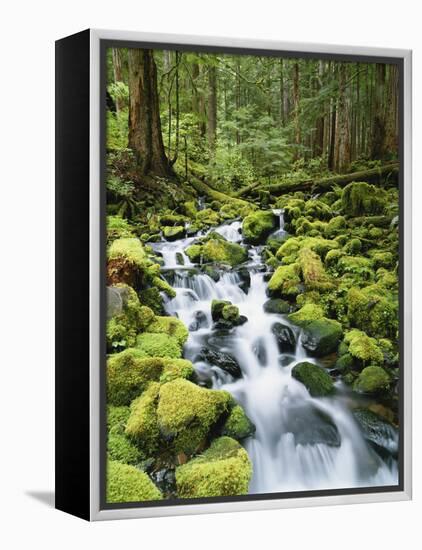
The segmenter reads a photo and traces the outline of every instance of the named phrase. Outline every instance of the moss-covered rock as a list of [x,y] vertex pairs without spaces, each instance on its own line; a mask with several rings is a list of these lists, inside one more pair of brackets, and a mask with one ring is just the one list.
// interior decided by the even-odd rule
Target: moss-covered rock
[[152,284],[160,291],[165,293],[169,298],[173,298],[177,295],[175,291],[168,282],[159,276],[157,275],[152,278]]
[[268,211],[261,210],[252,213],[245,217],[242,224],[242,233],[245,241],[251,244],[263,244],[268,236],[276,227],[277,219],[272,211]]
[[338,260],[337,265],[338,271],[342,274],[350,274],[357,275],[360,280],[371,280],[374,275],[372,262],[367,258],[360,256],[343,256]]
[[225,391],[202,388],[186,380],[178,379],[164,385],[160,388],[157,415],[160,431],[164,437],[171,440],[176,452],[188,455],[193,454],[222,416],[228,413],[233,403],[232,397]]
[[340,323],[334,320],[324,318],[318,320],[312,321],[306,325],[302,332],[301,341],[304,348],[311,354],[317,357],[321,357],[336,351],[343,334],[342,328]]
[[213,442],[210,448],[201,455],[176,469],[176,480],[178,496],[182,498],[219,497],[247,494],[252,474],[252,465],[246,451],[235,440],[228,437],[221,437]]
[[277,298],[273,298],[275,299],[270,299],[266,301],[263,305],[264,310],[266,313],[283,314],[287,314],[290,310],[290,305],[287,301]]
[[231,305],[231,302],[226,300],[221,300],[213,299],[211,303],[211,310],[212,320],[214,321],[218,321],[222,316],[223,309],[226,305],[227,306]]
[[110,242],[117,239],[124,238],[130,238],[134,237],[133,228],[126,219],[119,216],[107,216],[106,222],[107,232],[107,241]]
[[299,326],[305,326],[311,322],[317,320],[324,318],[324,310],[320,305],[312,303],[307,303],[301,308],[297,311],[289,315],[289,320],[295,324]]
[[362,242],[357,238],[353,238],[348,241],[344,247],[344,251],[348,254],[354,255],[359,253],[361,251],[362,247]]
[[362,370],[355,382],[353,388],[355,391],[364,393],[373,394],[388,390],[391,381],[389,376],[383,368],[378,366],[368,366]]
[[119,284],[114,287],[108,287],[108,317],[106,330],[107,342],[107,347],[109,351],[117,350],[133,346],[136,340],[136,336],[139,331],[144,330],[153,319],[154,315],[153,311],[149,308],[140,304],[139,299],[135,291],[127,285]]
[[368,336],[368,335],[361,331],[355,329],[346,333],[344,340],[345,343],[348,347],[348,351],[354,358],[359,360],[364,364],[382,364],[384,360],[384,356],[375,339]]
[[232,322],[233,323],[239,320],[239,309],[237,306],[233,305],[225,305],[222,310],[222,318],[226,321]]
[[188,247],[185,251],[190,260],[194,262],[208,262],[223,263],[235,266],[247,260],[248,255],[246,249],[239,245],[238,244],[229,242],[220,236],[213,236],[201,244],[194,244]]
[[220,217],[217,212],[209,208],[202,210],[198,211],[196,215],[196,222],[201,226],[217,226],[220,222]]
[[163,235],[166,240],[170,241],[174,241],[183,238],[185,234],[185,227],[183,226],[164,226],[162,229]]
[[160,293],[160,290],[156,287],[151,287],[143,289],[139,292],[139,297],[142,304],[147,306],[157,315],[163,315],[164,312],[163,299]]
[[158,404],[160,385],[158,382],[152,382],[139,398],[133,401],[130,407],[130,415],[126,424],[125,432],[138,446],[148,456],[153,456],[160,447],[161,439],[156,410]]
[[290,297],[297,295],[301,290],[300,286],[301,282],[300,275],[299,277],[301,267],[296,263],[289,265],[283,265],[277,268],[270,280],[268,284],[268,289],[271,296]]
[[136,287],[137,280],[144,278],[145,272],[151,263],[140,240],[136,238],[120,238],[113,241],[108,251],[107,278],[109,285],[114,285],[118,283],[125,283],[131,286]]
[[306,217],[316,218],[322,220],[329,220],[332,216],[332,211],[330,207],[325,203],[320,200],[316,199],[309,199],[305,204],[304,212]]
[[182,321],[175,317],[169,316],[156,316],[152,322],[147,326],[146,332],[168,334],[166,335],[175,337],[180,345],[183,346],[187,339],[189,334],[188,330]]
[[137,336],[136,341],[136,347],[142,356],[155,357],[163,357],[180,358],[182,354],[182,347],[179,343],[178,339],[174,336],[170,336],[163,333],[142,333]]
[[330,219],[325,227],[325,236],[328,238],[332,238],[345,230],[346,226],[346,221],[344,216],[335,216]]
[[316,365],[309,362],[301,362],[294,366],[291,373],[293,377],[305,385],[309,392],[314,397],[319,397],[328,395],[333,392],[334,388],[332,379],[324,369]]
[[345,213],[351,216],[356,216],[376,214],[381,214],[384,212],[386,203],[386,196],[384,191],[378,187],[362,182],[353,182],[344,187],[341,198],[342,208]]
[[394,337],[398,328],[398,300],[396,296],[382,288],[373,285],[362,289],[354,287],[350,289],[347,296],[348,310],[348,317],[351,325],[364,331],[370,335],[377,338],[388,337]]
[[143,501],[154,501],[162,499],[162,495],[158,488],[153,483],[150,479],[147,474],[139,470],[132,466],[111,460],[107,465],[107,483],[106,498],[108,503],[140,502]]
[[160,216],[160,224],[163,226],[179,226],[183,227],[184,225],[188,220],[185,216],[178,214],[164,214]]
[[298,259],[306,289],[311,290],[325,291],[333,288],[334,284],[329,276],[326,272],[319,256],[309,248],[302,248],[299,253]]
[[248,417],[243,409],[240,405],[235,405],[231,411],[224,425],[221,433],[225,436],[228,436],[237,440],[242,440],[253,435],[256,430],[255,426]]

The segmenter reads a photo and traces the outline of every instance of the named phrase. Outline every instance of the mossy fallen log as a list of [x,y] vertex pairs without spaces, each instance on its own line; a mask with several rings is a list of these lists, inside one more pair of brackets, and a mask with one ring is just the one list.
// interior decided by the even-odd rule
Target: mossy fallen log
[[314,193],[328,191],[335,185],[342,187],[354,181],[363,181],[368,183],[387,184],[396,184],[398,178],[399,168],[399,163],[390,163],[383,166],[371,169],[358,171],[352,173],[336,175],[318,179],[310,179],[303,181],[283,181],[279,183],[271,185],[245,188],[243,194],[257,195],[260,191],[265,190],[269,191],[271,195],[277,196],[282,194],[299,191]]
[[250,205],[249,201],[242,199],[236,198],[216,190],[206,183],[200,179],[195,177],[191,176],[189,180],[190,183],[195,190],[202,195],[207,196],[213,200],[219,201],[223,204],[230,202],[244,206]]

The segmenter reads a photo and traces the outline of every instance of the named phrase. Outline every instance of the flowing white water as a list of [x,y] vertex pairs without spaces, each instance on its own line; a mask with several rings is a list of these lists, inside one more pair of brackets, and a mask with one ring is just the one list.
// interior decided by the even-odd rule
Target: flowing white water
[[[300,341],[297,327],[292,326],[285,316],[265,313],[262,306],[267,299],[259,247],[251,247],[249,254],[250,261],[245,265],[250,275],[250,285],[246,294],[239,286],[242,280],[241,274],[234,271],[220,272],[219,280],[215,281],[206,274],[183,269],[176,265],[176,252],[180,252],[185,260],[185,266],[192,266],[183,251],[194,239],[184,239],[175,243],[157,243],[153,247],[162,254],[166,268],[177,268],[173,283],[177,296],[165,304],[168,313],[179,317],[191,330],[184,352],[185,356],[194,362],[200,381],[211,380],[213,387],[228,390],[243,407],[256,427],[256,435],[243,442],[253,463],[254,473],[250,488],[250,493],[259,493],[366,486],[395,485],[398,479],[397,464],[394,458],[383,459],[367,442],[350,409],[350,396],[339,387],[334,397],[312,398],[304,385],[290,376],[293,366],[303,360],[317,362],[314,358],[309,358],[301,344],[297,342],[295,352],[281,354],[271,327],[278,321],[290,326]],[[241,314],[248,318],[248,322],[231,330],[214,330],[211,316],[211,303],[212,299],[227,299],[238,306]],[[228,354],[236,360],[242,372],[242,378],[236,380],[222,369],[203,360],[199,351],[204,348]],[[239,221],[218,228],[218,232],[228,240],[241,241]],[[397,447],[396,434],[387,432],[381,435],[386,440],[385,447]],[[283,213],[279,210],[280,226],[276,234],[284,233]]]

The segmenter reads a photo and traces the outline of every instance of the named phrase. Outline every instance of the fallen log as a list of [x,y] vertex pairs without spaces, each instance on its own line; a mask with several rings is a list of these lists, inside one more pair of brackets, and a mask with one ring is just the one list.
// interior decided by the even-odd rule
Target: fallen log
[[240,206],[246,206],[250,204],[250,202],[244,199],[240,199],[226,194],[216,190],[206,183],[200,179],[192,175],[189,179],[190,183],[195,190],[202,195],[206,195],[212,200],[220,201],[224,204],[230,202],[236,203]]
[[235,197],[239,198],[247,194],[254,189],[258,187],[262,186],[262,183],[259,181],[253,183],[238,190],[237,192],[233,193],[233,197]]
[[380,185],[389,184],[389,185],[396,184],[398,179],[399,167],[399,163],[389,163],[389,164],[376,168],[345,174],[336,175],[318,179],[311,179],[299,182],[297,181],[286,181],[271,185],[255,187],[249,192],[254,196],[261,190],[269,191],[271,195],[277,196],[283,194],[292,192],[301,191],[312,193],[328,191],[335,185],[342,187],[354,181],[358,182],[363,181],[369,183],[376,183]]

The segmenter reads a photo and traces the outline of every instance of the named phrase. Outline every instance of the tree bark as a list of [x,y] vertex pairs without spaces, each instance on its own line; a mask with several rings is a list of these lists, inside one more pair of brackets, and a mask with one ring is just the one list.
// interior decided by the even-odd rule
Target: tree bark
[[142,175],[172,176],[173,172],[166,157],[162,137],[157,84],[157,72],[152,50],[144,49],[128,49],[129,83],[129,147],[134,151]]
[[[113,65],[114,81],[115,83],[119,82],[123,82],[122,70],[122,66],[121,49],[119,48],[112,48],[112,59]],[[115,104],[117,113],[121,112],[124,107],[124,103],[121,98],[116,97]]]
[[296,61],[293,66],[293,93],[294,115],[295,139],[296,150],[295,155],[296,161],[299,157],[299,147],[301,143],[301,137],[299,115],[299,103],[300,99],[299,92],[299,65]]
[[371,157],[374,159],[384,159],[386,154],[386,149],[385,145],[386,141],[386,131],[385,118],[384,99],[385,81],[386,65],[382,63],[377,63],[375,67],[375,84],[374,93],[373,116],[372,136],[371,145]]
[[217,69],[215,65],[210,65],[208,72],[208,140],[209,150],[211,159],[215,156],[215,151],[217,132]]

